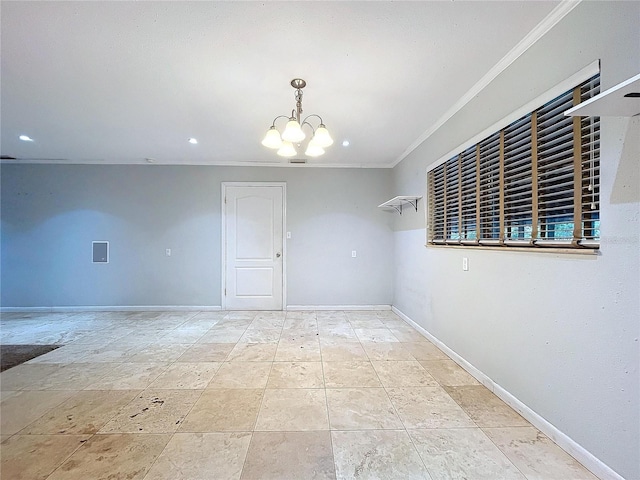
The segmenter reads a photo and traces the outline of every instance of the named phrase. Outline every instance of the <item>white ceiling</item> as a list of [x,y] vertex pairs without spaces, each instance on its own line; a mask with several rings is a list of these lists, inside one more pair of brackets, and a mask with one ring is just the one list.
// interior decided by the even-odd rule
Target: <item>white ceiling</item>
[[[288,84],[293,77],[306,79],[303,104],[305,114],[318,113],[336,141],[324,156],[309,163],[337,166],[390,166],[402,159],[408,149],[430,130],[548,15],[562,7],[558,1],[380,2],[1,2],[1,153],[26,161],[49,161],[79,163],[145,163],[149,157],[159,164],[259,164],[288,163],[259,143],[275,116],[289,114],[294,107],[294,89]],[[21,133],[32,137],[34,142],[19,141]],[[196,146],[186,142],[191,136],[199,140]],[[348,148],[340,145],[345,138],[352,143]]]

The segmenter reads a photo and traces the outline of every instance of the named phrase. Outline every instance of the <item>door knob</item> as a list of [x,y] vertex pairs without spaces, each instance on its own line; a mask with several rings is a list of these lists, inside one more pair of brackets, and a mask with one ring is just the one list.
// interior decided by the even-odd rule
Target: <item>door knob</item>
[[279,258],[280,258],[281,254],[282,253],[276,253],[276,257]]

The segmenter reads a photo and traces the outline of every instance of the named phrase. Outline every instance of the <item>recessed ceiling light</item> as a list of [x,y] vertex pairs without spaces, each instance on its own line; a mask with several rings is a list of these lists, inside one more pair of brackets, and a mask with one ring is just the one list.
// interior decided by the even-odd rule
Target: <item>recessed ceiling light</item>
[[342,146],[346,147],[350,145],[350,142],[348,140],[344,140],[342,143]]
[[26,135],[21,135],[20,134],[19,139],[26,142],[33,142],[34,140],[28,136]]
[[189,138],[188,141],[191,144],[198,144],[198,143],[197,139],[193,138]]

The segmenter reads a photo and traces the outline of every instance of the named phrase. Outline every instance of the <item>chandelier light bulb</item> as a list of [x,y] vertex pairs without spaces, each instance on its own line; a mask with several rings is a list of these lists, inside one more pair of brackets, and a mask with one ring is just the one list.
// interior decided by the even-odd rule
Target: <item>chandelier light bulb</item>
[[269,129],[261,143],[265,147],[273,149],[278,149],[282,147],[283,143],[282,139],[279,132],[273,124]]
[[284,131],[282,135],[283,140],[294,143],[298,143],[305,139],[305,134],[297,120],[293,117],[291,117],[286,126]]
[[323,148],[325,148],[333,144],[333,140],[325,126],[326,125],[320,124],[318,128],[316,129],[315,134],[313,139],[315,144]]
[[295,148],[291,142],[285,141],[283,143],[282,141],[282,146],[278,149],[277,154],[280,156],[287,157],[291,157],[296,155],[297,153]]
[[311,157],[316,157],[324,154],[325,150],[315,142],[315,136],[309,143],[304,154]]

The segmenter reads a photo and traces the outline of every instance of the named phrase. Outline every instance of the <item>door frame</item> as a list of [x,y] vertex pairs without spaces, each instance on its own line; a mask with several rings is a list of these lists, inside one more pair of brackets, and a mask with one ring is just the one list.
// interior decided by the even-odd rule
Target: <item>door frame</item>
[[225,293],[226,281],[227,258],[226,217],[225,200],[228,187],[280,187],[282,190],[282,257],[282,311],[286,311],[287,289],[286,265],[287,259],[286,224],[287,199],[286,190],[286,182],[221,182],[221,281],[221,304],[222,310],[226,310],[226,297]]

